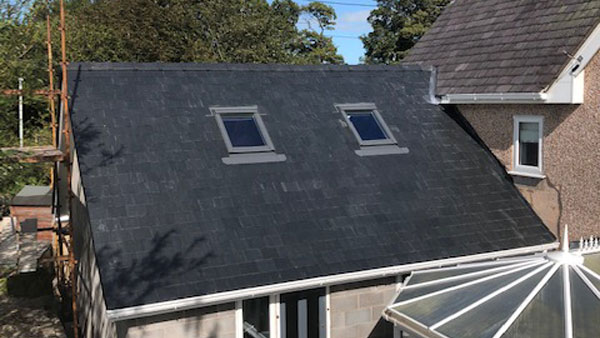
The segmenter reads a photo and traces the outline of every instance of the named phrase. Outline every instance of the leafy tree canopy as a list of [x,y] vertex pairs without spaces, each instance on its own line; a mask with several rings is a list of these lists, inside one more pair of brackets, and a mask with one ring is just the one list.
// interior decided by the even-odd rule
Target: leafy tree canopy
[[372,11],[368,19],[373,29],[368,35],[361,37],[366,50],[365,63],[398,63],[404,58],[410,48],[423,36],[439,15],[443,9],[452,0],[377,0],[379,7]]
[[[344,63],[332,41],[323,34],[335,25],[336,14],[332,7],[315,2],[300,6],[292,0],[275,0],[270,3],[265,0],[66,0],[67,14],[67,52],[69,61],[158,62],[220,62],[243,63],[282,63],[303,64]],[[0,89],[17,89],[18,78],[23,76],[25,89],[39,89],[47,86],[46,17],[48,10],[45,0],[0,0]],[[25,184],[45,184],[49,182],[49,165],[28,165],[9,162],[0,158],[0,214],[5,211],[6,202]],[[46,98],[26,96],[24,104],[25,145],[51,144],[49,121]],[[0,95],[0,147],[18,145],[18,97]],[[53,28],[54,66],[57,71],[59,58],[58,1],[53,1],[50,8]],[[307,16],[319,27],[298,30],[297,24],[301,16]]]

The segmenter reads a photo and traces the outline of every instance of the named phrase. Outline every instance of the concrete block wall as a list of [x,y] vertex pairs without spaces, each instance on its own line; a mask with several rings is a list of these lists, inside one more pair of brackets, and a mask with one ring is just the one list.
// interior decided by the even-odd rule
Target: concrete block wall
[[185,337],[206,338],[235,338],[235,304],[226,304],[156,316],[125,321],[117,324],[118,338],[181,338]]
[[331,338],[393,338],[393,325],[382,318],[383,309],[389,304],[396,293],[396,281],[394,277],[389,279],[382,279],[373,281],[334,286],[330,288],[330,321]]

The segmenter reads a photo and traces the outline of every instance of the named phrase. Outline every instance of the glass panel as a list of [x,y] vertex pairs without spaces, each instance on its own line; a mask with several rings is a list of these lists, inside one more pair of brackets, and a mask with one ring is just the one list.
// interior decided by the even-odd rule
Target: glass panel
[[384,140],[388,138],[373,113],[369,111],[362,111],[360,112],[356,112],[348,113],[348,117],[351,122],[363,141],[374,140]]
[[557,271],[534,298],[503,336],[503,337],[542,338],[565,338],[564,313],[563,274],[563,269],[561,266]]
[[266,144],[253,117],[248,115],[235,116],[225,115],[222,119],[226,130],[233,147],[243,147],[262,146]]
[[571,285],[572,313],[573,323],[573,337],[577,338],[596,337],[598,336],[598,320],[600,312],[600,300],[595,296],[584,282],[580,278],[577,273],[570,267]]
[[[494,271],[485,273],[478,275],[440,283],[433,284],[431,285],[406,289],[403,290],[395,301],[396,303],[418,297],[427,294],[451,287],[467,283],[475,280],[484,278],[494,274],[505,272],[506,270],[500,271]],[[411,279],[408,285],[412,285],[412,277]]]
[[495,297],[483,304],[442,326],[438,328],[438,331],[450,337],[462,337],[485,338],[493,336],[531,292],[551,267],[547,267],[533,276]]
[[510,265],[519,264],[524,262],[508,262],[502,263],[490,262],[490,265],[484,266],[480,265],[476,265],[472,266],[470,265],[448,269],[440,269],[431,271],[423,272],[416,273],[410,278],[409,285],[413,285],[419,283],[437,280],[450,277],[459,276],[470,273],[492,269],[496,269],[505,266],[505,268],[510,268],[509,264]]
[[498,277],[466,287],[423,299],[415,302],[393,308],[428,326],[432,325],[489,294],[523,276],[540,266],[536,266]]
[[600,274],[600,253],[595,253],[597,254],[583,255],[584,259],[584,266],[585,266],[591,270],[598,274]]
[[267,338],[270,336],[269,327],[269,297],[262,297],[243,301],[243,324],[244,338]]
[[539,163],[539,124],[535,122],[519,122],[519,152],[520,156],[519,161],[521,165],[535,166],[537,167]]
[[597,278],[583,269],[579,269],[588,279],[596,289],[600,292],[600,279]]
[[324,338],[326,318],[325,297],[325,289],[318,289],[286,294],[280,296],[280,319],[281,338]]

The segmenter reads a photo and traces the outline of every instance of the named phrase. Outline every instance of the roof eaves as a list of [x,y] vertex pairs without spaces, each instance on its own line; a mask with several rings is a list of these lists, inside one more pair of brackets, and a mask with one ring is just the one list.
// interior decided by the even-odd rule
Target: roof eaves
[[416,270],[485,260],[546,251],[554,249],[560,246],[558,242],[544,244],[483,253],[401,265],[346,273],[269,285],[255,287],[187,298],[141,305],[124,308],[107,310],[107,317],[113,321],[119,321],[169,313],[201,307],[226,303],[246,298],[251,298],[280,293],[284,293],[320,287],[368,280],[397,275]]
[[485,93],[453,94],[446,94],[441,96],[440,103],[445,104],[505,104],[509,103],[513,104],[517,103],[524,104],[537,104],[544,103],[548,98],[548,94],[541,92],[535,92],[517,93],[510,92],[508,93]]

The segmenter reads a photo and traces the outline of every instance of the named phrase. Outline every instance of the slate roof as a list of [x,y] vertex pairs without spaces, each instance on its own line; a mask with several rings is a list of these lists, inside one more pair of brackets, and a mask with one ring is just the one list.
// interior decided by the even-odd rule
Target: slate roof
[[[73,64],[69,69],[75,141],[107,309],[113,309],[274,283],[553,242],[553,237],[508,180],[503,168],[438,106],[427,103],[430,73],[417,67],[157,64]],[[215,120],[207,107],[214,106],[257,105],[278,154],[286,154],[286,162],[227,166],[220,160],[228,154]],[[333,107],[337,103],[374,102],[401,146],[409,147],[409,154],[363,157],[354,154],[359,144]]]
[[52,202],[52,189],[48,186],[37,186],[27,185],[13,197],[10,204],[14,206],[51,206]]
[[410,51],[405,61],[411,63],[416,62],[440,67],[437,88],[438,95],[458,93],[540,92],[553,83],[570,59],[565,52],[573,55],[591,32],[600,22],[600,0],[456,0],[445,9],[431,28]]

